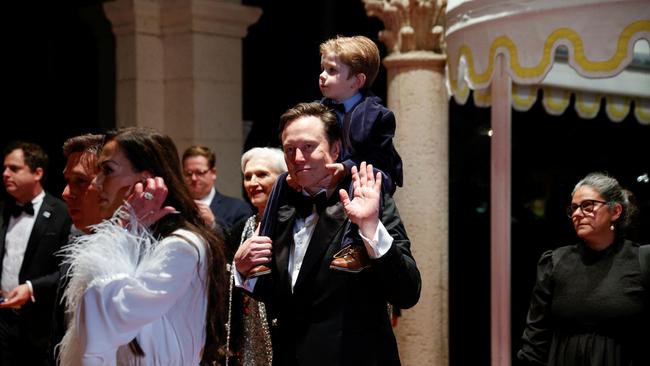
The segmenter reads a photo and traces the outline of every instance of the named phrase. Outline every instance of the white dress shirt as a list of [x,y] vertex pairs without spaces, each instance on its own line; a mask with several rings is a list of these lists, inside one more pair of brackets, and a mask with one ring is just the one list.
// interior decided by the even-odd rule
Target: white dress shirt
[[19,274],[28,242],[38,214],[46,193],[42,191],[31,200],[34,211],[34,215],[29,215],[23,212],[17,217],[10,216],[5,237],[5,251],[2,263],[2,271],[1,288],[4,294],[16,288],[19,284]]
[[216,190],[213,186],[208,194],[208,195],[198,200],[200,202],[208,206],[210,206],[216,194]]

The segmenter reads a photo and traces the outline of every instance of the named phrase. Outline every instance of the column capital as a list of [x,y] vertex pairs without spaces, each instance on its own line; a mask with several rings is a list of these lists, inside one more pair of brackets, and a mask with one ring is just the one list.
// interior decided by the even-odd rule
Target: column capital
[[379,32],[379,39],[387,45],[389,54],[398,53],[404,53],[416,51],[429,51],[439,54],[444,54],[445,50],[444,31],[444,16],[447,0],[363,0],[368,16],[374,16],[381,19],[387,29]]
[[432,51],[412,51],[405,53],[392,53],[383,59],[383,64],[387,69],[400,68],[414,68],[432,70],[444,70],[446,62],[446,55],[436,53]]

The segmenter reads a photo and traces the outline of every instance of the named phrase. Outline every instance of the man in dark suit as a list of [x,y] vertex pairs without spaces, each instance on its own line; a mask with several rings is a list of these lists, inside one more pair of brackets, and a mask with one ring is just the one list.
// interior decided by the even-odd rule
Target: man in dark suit
[[195,200],[199,208],[201,216],[206,222],[210,226],[221,229],[223,233],[229,232],[234,223],[242,219],[250,217],[253,213],[251,207],[247,203],[242,200],[227,196],[222,194],[216,190],[215,185],[217,176],[216,163],[216,157],[213,151],[206,147],[200,145],[196,145],[188,148],[183,154],[182,160],[184,177],[191,194]]
[[[319,103],[301,103],[281,116],[281,138],[289,173],[302,192],[289,188],[285,180],[278,179],[271,198],[275,203],[269,201],[262,225],[269,236],[253,236],[240,247],[235,256],[235,283],[267,303],[271,327],[274,365],[292,366],[373,365],[399,365],[400,361],[387,304],[405,308],[413,307],[419,299],[421,286],[420,274],[410,251],[410,243],[392,198],[387,194],[383,194],[384,206],[380,217],[381,174],[375,175],[371,166],[364,163],[352,169],[352,176],[339,182],[335,189],[320,186],[327,174],[332,174],[327,165],[335,162],[340,152],[340,128],[333,112]],[[351,273],[332,270],[329,265],[340,246],[347,217],[360,228],[355,238],[368,252],[372,265],[361,273]],[[270,274],[246,279],[250,270],[261,263],[271,267]],[[350,184],[350,177],[354,182],[354,194],[351,200],[346,190]],[[270,207],[277,208],[277,214],[270,214]]]
[[2,261],[1,283],[4,300],[0,305],[0,365],[44,365],[48,359],[48,343],[50,339],[52,316],[59,273],[60,257],[55,254],[67,241],[71,225],[71,220],[67,212],[64,202],[43,191],[42,183],[48,159],[42,148],[35,144],[23,142],[16,142],[9,145],[4,153],[3,182],[10,199],[0,208],[0,257]]

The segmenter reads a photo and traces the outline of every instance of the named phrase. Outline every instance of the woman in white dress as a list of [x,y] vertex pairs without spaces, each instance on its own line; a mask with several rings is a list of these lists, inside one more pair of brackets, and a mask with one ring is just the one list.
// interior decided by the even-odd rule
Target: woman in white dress
[[[66,248],[66,259],[70,264],[70,283],[64,295],[70,324],[61,345],[60,365],[198,365],[202,357],[206,360],[216,359],[217,348],[222,342],[224,318],[225,291],[227,287],[226,266],[222,242],[205,226],[183,181],[177,149],[169,137],[149,129],[129,128],[109,133],[99,159],[100,173],[94,181],[100,196],[100,209],[106,220],[96,226],[93,234],[82,237]],[[203,349],[207,337],[211,339],[212,349]]]

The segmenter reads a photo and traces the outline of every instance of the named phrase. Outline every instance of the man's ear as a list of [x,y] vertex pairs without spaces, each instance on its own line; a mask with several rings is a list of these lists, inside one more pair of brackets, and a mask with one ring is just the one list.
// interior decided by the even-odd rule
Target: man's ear
[[42,167],[37,167],[33,172],[37,181],[41,182],[44,174],[44,171]]
[[340,154],[341,146],[341,142],[340,140],[336,140],[332,145],[330,149],[330,154],[334,161],[337,161]]
[[354,81],[353,87],[358,90],[363,88],[365,84],[366,80],[366,75],[363,73],[357,73],[354,77],[355,79],[355,83]]

